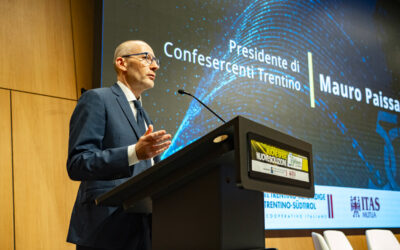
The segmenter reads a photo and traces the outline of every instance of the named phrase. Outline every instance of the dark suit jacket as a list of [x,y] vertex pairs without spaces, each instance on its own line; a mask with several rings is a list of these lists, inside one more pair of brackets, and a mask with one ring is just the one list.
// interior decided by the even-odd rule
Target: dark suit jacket
[[[144,221],[143,215],[124,213],[120,207],[99,207],[94,204],[94,199],[101,194],[117,186],[146,169],[145,161],[141,161],[133,166],[128,166],[127,146],[136,143],[141,135],[135,118],[124,94],[118,85],[114,83],[113,87],[90,90],[84,93],[79,100],[71,118],[70,125],[69,150],[67,164],[68,175],[71,179],[81,181],[71,218],[67,241],[79,245],[114,249],[124,245],[128,241],[140,241],[144,231],[149,229],[148,222]],[[147,121],[151,121],[146,113]],[[159,161],[159,157],[156,157],[155,162]]]

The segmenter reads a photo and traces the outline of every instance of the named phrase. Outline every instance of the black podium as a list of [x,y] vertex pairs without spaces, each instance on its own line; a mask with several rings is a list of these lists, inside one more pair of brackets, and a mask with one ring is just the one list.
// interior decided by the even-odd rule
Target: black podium
[[154,250],[166,249],[264,249],[265,242],[264,229],[264,191],[310,197],[314,197],[314,183],[312,161],[312,149],[310,144],[239,116],[238,116],[164,160],[119,186],[95,199],[97,205],[122,206],[128,211],[143,213],[152,213],[152,246]]

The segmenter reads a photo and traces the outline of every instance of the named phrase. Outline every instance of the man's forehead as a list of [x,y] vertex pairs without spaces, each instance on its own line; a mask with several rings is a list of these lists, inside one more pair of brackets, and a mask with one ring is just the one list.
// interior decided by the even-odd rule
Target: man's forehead
[[130,49],[132,52],[133,53],[150,52],[151,54],[155,54],[154,53],[151,47],[147,44],[143,42],[131,42],[133,43],[129,44]]

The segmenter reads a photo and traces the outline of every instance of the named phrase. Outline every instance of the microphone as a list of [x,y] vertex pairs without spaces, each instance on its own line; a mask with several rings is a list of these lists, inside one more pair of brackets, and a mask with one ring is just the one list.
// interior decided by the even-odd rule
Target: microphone
[[227,122],[223,119],[210,108],[196,97],[190,93],[187,92],[182,89],[179,89],[178,92],[179,94],[183,95],[185,95],[183,94],[188,95],[194,98],[195,99],[206,108],[211,112],[224,123],[225,123]]

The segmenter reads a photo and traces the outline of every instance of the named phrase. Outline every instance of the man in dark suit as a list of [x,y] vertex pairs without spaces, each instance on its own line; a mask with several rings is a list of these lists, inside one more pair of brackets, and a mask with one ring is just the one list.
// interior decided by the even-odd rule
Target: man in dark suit
[[141,108],[141,95],[144,91],[153,87],[156,71],[159,67],[159,63],[151,47],[143,41],[126,41],[116,48],[114,56],[114,66],[117,73],[118,82],[109,88],[103,88],[86,91],[80,98],[71,118],[67,168],[69,176],[73,180],[81,181],[71,218],[67,241],[76,244],[79,250],[99,249],[116,250],[134,249],[143,250],[151,249],[151,219],[148,215],[131,213],[125,213],[121,207],[101,207],[95,205],[94,200],[99,195],[108,191],[150,167],[159,160],[159,154],[166,150],[170,144],[171,135],[164,130],[153,132],[153,126],[148,114]]

